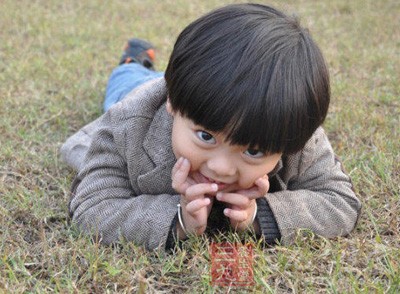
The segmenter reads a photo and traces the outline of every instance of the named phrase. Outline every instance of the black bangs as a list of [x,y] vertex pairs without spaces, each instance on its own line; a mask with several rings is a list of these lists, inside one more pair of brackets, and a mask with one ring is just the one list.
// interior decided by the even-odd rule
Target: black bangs
[[178,38],[171,56],[165,75],[172,108],[202,127],[213,132],[222,132],[230,143],[247,146],[271,153],[293,153],[300,150],[325,118],[329,103],[329,76],[321,53],[307,32],[300,27],[297,21],[267,6],[244,4],[242,5],[231,5],[212,12],[189,25]]

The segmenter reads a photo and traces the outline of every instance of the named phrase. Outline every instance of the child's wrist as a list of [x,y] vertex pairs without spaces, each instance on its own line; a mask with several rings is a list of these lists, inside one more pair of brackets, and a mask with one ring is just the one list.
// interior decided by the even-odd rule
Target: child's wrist
[[256,201],[254,201],[254,208],[252,214],[251,219],[247,219],[247,220],[237,224],[236,223],[235,230],[241,231],[252,230],[259,231],[259,226],[257,220],[256,221],[257,209],[258,209]]
[[254,208],[252,216],[250,221],[248,225],[245,229],[250,230],[255,230],[255,226],[259,227],[258,226],[258,224],[256,220],[257,211],[258,207],[257,208],[257,203],[258,202],[254,201]]

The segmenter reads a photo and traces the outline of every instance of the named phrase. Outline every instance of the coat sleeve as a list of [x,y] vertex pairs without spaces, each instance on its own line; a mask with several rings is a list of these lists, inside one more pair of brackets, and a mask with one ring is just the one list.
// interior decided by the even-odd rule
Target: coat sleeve
[[329,238],[347,235],[354,229],[361,211],[361,205],[354,192],[350,177],[343,171],[341,162],[337,159],[322,128],[319,128],[308,142],[303,150],[295,156],[289,157],[287,164],[292,167],[283,174],[284,190],[266,195],[266,199],[274,215],[281,234],[281,240],[283,244],[292,243],[297,229],[309,229],[319,235]]
[[115,140],[109,112],[106,112],[97,123],[97,129],[92,138],[83,163],[77,164],[81,168],[73,184],[72,191],[72,197],[69,208],[73,220],[83,232],[99,237],[102,243],[107,244],[117,242],[123,239],[131,241],[150,250],[161,246],[165,246],[169,238],[171,227],[177,212],[176,206],[179,201],[179,196],[166,194],[156,195],[136,195],[130,183],[126,160],[121,148]]

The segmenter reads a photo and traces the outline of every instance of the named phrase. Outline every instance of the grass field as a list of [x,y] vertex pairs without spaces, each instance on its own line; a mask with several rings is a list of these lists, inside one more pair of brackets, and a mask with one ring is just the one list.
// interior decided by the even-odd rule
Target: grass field
[[70,227],[67,212],[70,186],[74,173],[59,160],[59,147],[66,137],[100,114],[102,99],[108,75],[118,61],[123,43],[130,37],[135,36],[151,40],[158,49],[157,68],[164,70],[175,38],[185,25],[210,9],[236,1],[206,0],[126,1],[74,0],[66,1],[44,0],[2,0],[0,7],[0,263],[0,293],[115,293],[189,292],[194,293],[254,292],[259,293],[400,293],[400,287],[400,122],[400,3],[396,0],[269,1],[275,6],[300,16],[304,25],[308,26],[325,54],[331,73],[332,103],[325,127],[335,149],[351,176],[357,192],[363,204],[363,213],[356,229],[349,237],[329,240],[308,233],[299,235],[294,245],[287,247],[279,246],[268,249],[255,248],[254,264],[255,286],[251,288],[224,288],[211,286],[209,245],[204,239],[191,239],[176,255],[167,255],[157,252],[148,253],[132,244],[110,247],[99,246]]

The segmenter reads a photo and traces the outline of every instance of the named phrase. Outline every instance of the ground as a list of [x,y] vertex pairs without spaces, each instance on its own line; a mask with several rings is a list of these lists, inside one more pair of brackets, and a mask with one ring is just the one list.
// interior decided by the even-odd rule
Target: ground
[[203,239],[192,239],[172,256],[157,252],[148,253],[130,243],[114,247],[103,247],[83,236],[70,225],[67,212],[69,190],[74,174],[59,158],[59,147],[66,137],[99,115],[108,75],[118,61],[124,41],[133,36],[150,39],[157,47],[157,68],[164,70],[176,36],[191,21],[212,8],[237,1],[198,0],[184,1],[99,1],[3,0],[0,13],[0,243],[0,293],[83,292],[94,293],[217,292],[247,292],[296,293],[315,292],[400,293],[400,142],[399,138],[400,96],[399,74],[400,70],[400,3],[394,0],[274,1],[267,2],[288,12],[297,14],[313,34],[325,55],[331,75],[332,97],[330,112],[324,125],[335,150],[349,173],[363,205],[362,215],[354,232],[348,237],[329,240],[315,236],[309,232],[300,232],[294,245],[287,247],[262,248],[257,245],[254,250],[254,286],[250,288],[226,288],[211,286],[211,260],[209,244]]

